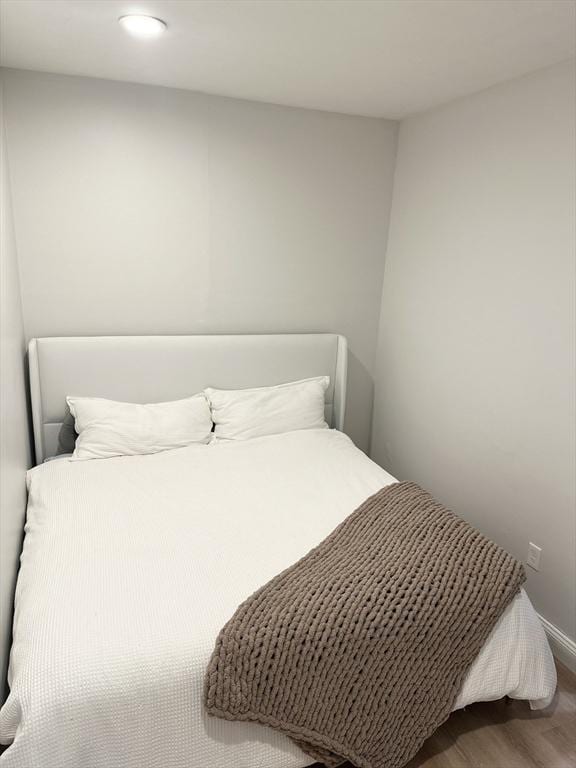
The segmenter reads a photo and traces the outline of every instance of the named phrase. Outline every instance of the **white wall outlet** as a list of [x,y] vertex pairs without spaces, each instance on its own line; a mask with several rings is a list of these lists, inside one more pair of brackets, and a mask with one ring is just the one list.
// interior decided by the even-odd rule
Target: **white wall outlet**
[[540,569],[540,560],[542,548],[533,543],[529,542],[528,552],[526,561],[528,566],[539,572]]

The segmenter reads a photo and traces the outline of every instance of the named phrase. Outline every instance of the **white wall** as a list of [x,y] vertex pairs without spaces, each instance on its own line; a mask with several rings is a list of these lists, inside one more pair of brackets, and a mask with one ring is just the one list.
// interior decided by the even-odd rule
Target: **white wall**
[[25,342],[22,319],[17,257],[15,246],[8,175],[2,104],[2,93],[0,90],[0,163],[1,167],[0,206],[0,701],[3,701],[3,688],[8,657],[14,585],[23,532],[26,500],[25,473],[30,461],[24,373]]
[[28,336],[102,334],[334,331],[347,335],[351,351],[347,430],[360,447],[368,448],[371,421],[372,379],[395,151],[396,123],[266,105],[169,89],[5,69],[7,127],[16,231],[21,270],[25,325]]
[[575,637],[575,425],[574,394],[575,182],[574,63],[570,61],[404,121],[401,126],[385,274],[376,372],[377,378],[373,432],[373,456],[400,477],[415,479],[522,560],[530,540],[544,547],[540,573],[529,572],[528,590],[539,612],[569,635]]

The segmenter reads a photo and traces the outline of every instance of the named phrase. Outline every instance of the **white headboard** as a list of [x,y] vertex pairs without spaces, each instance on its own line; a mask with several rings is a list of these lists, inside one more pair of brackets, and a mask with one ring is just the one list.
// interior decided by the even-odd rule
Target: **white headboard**
[[326,395],[326,419],[330,425],[342,430],[344,421],[347,365],[347,346],[345,337],[335,334],[280,334],[272,335],[123,336],[107,337],[69,337],[33,339],[29,345],[30,380],[36,463],[56,453],[58,435],[66,410],[65,395],[94,396],[130,402],[161,402],[187,397],[209,386],[229,389],[271,385],[321,375],[329,375],[331,382]]

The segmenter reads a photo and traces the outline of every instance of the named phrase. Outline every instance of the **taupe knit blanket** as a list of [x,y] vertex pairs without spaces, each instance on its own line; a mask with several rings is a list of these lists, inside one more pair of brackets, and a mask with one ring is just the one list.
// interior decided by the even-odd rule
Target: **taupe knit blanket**
[[319,545],[298,562],[281,573],[244,602],[219,634],[206,676],[205,703],[208,713],[228,720],[255,721],[283,732],[313,759],[332,767],[348,760],[360,768],[396,768],[405,764],[451,712],[464,678],[487,637],[525,578],[521,564],[413,483],[395,483],[372,495]]

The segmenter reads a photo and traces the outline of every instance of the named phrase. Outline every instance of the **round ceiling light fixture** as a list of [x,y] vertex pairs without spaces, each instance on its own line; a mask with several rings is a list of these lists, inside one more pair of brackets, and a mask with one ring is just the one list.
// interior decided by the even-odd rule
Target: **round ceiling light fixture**
[[145,38],[151,38],[156,37],[166,30],[167,26],[166,22],[158,18],[145,15],[130,14],[119,17],[118,21],[123,28],[130,34],[136,37]]

